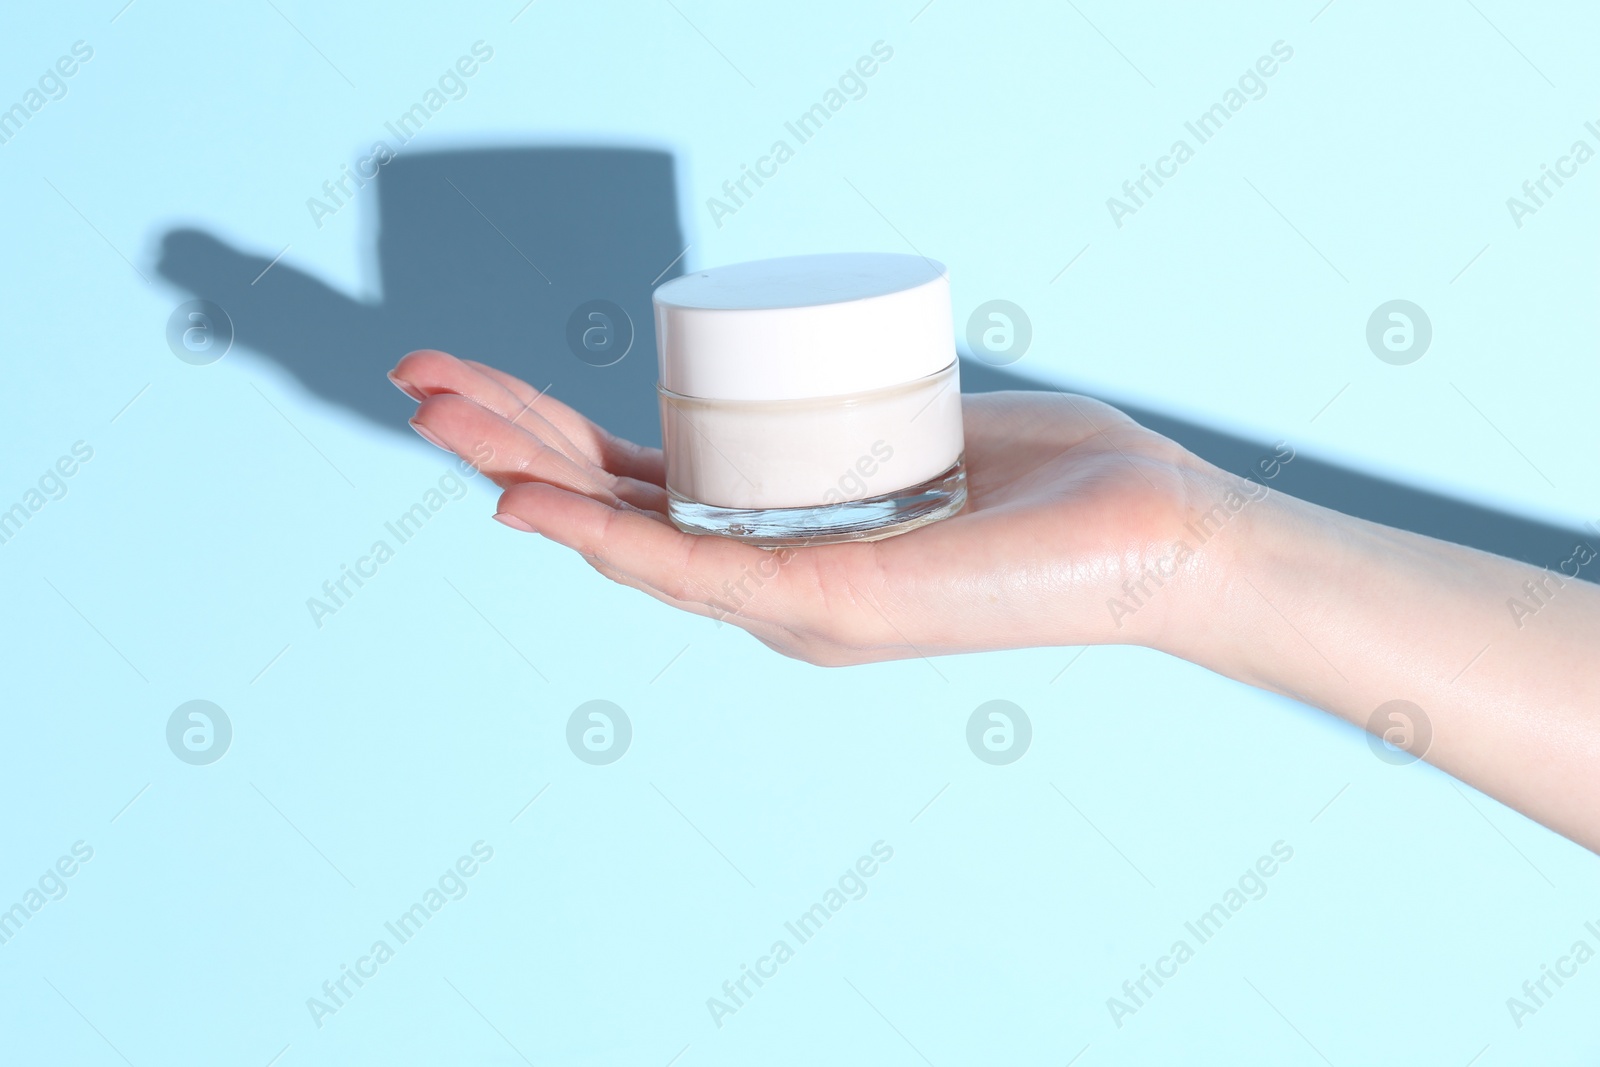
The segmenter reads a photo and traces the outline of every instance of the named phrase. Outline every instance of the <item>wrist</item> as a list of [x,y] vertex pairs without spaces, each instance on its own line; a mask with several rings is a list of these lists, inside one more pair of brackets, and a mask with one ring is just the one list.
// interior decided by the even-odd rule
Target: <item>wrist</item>
[[1419,695],[1424,688],[1445,684],[1482,644],[1487,623],[1480,567],[1506,564],[1475,552],[1346,515],[1271,490],[1242,510],[1230,527],[1231,536],[1208,543],[1207,571],[1164,636],[1163,649],[1230,678],[1356,719],[1388,700]]
[[1194,547],[1180,595],[1174,597],[1151,646],[1247,684],[1313,702],[1346,678],[1336,662],[1338,650],[1327,631],[1333,604],[1327,593],[1346,584],[1344,575],[1370,568],[1358,560],[1365,548],[1355,520],[1277,492],[1264,483],[1213,469],[1180,526],[1180,541]]

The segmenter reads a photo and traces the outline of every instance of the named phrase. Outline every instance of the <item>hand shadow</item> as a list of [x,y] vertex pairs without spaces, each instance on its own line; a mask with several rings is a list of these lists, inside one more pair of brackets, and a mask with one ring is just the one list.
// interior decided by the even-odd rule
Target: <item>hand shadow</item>
[[[229,247],[209,234],[183,228],[165,234],[158,272],[182,288],[222,306],[234,323],[235,341],[279,362],[312,391],[387,430],[402,431],[414,405],[388,383],[384,374],[407,351],[431,346],[500,367],[561,399],[615,432],[645,444],[660,444],[654,328],[650,297],[654,286],[682,273],[685,246],[678,220],[673,160],[667,152],[632,148],[542,147],[406,153],[389,161],[345,206],[364,212],[377,200],[381,302],[362,303],[287,265]],[[1349,514],[1554,569],[1599,535],[1533,520],[1348,469],[1301,454],[1268,483],[1273,488]],[[1248,475],[1273,446],[1111,399],[1138,421],[1235,474]],[[620,306],[631,321],[632,342],[624,358],[606,367],[580,357],[568,338],[568,323],[580,306],[597,299]],[[968,357],[961,369],[966,392],[1050,387]]]
[[[1560,571],[1560,577],[1579,577],[1596,582],[1600,567],[1562,569],[1563,562],[1574,559],[1574,546],[1594,544],[1593,551],[1600,554],[1600,532],[1575,530],[1486,507],[1353,470],[1298,452],[1293,460],[1280,466],[1270,480],[1263,478],[1257,463],[1274,455],[1273,443],[1250,440],[1120,400],[1100,397],[1145,426],[1173,440],[1217,466],[1287,494],[1347,514]],[[963,392],[978,392],[1041,387],[1038,383],[974,358],[966,358],[961,367]],[[1522,590],[1507,589],[1506,596],[1521,596]],[[1576,560],[1589,558],[1580,552]]]
[[[313,392],[387,429],[410,434],[405,422],[415,407],[384,376],[405,352],[431,347],[492,364],[550,392],[618,433],[651,445],[659,443],[654,332],[650,295],[654,285],[681,274],[684,245],[678,224],[673,159],[667,152],[626,148],[540,147],[400,154],[339,210],[377,211],[381,301],[365,304],[282,262],[232,248],[204,232],[182,228],[166,233],[157,269],[165,279],[224,308],[234,325],[234,341],[278,362]],[[621,307],[631,321],[632,344],[618,362],[599,367],[615,353],[581,359],[567,343],[567,322],[579,306],[602,299]]]

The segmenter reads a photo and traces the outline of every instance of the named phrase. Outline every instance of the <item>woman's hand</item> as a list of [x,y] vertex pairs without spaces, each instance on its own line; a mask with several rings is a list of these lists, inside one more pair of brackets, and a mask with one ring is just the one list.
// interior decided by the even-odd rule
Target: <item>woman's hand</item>
[[[1399,708],[1420,756],[1594,850],[1600,847],[1600,590],[1590,583],[1329,511],[1228,475],[1097,401],[1061,394],[1011,392],[964,397],[969,503],[959,515],[885,540],[766,551],[723,538],[679,533],[667,519],[661,453],[615,437],[562,404],[489,367],[426,350],[406,356],[390,377],[421,404],[412,424],[426,438],[473,461],[504,489],[496,519],[570,546],[604,575],[683,609],[732,621],[781,653],[825,665],[1037,645],[1144,644],[1326,709],[1373,731],[1388,731]],[[1536,587],[1544,592],[1531,619],[1507,614],[1506,603]]]
[[[477,463],[504,490],[496,519],[575,549],[605,576],[687,610],[732,621],[783,654],[825,666],[1012,647],[1116,642],[1158,644],[1169,611],[1196,598],[1222,569],[1219,549],[1172,566],[1171,549],[1184,524],[1243,484],[1096,400],[1062,394],[1011,392],[964,397],[969,504],[954,517],[885,540],[766,550],[722,538],[682,533],[668,522],[661,453],[615,437],[560,402],[497,370],[435,351],[418,351],[402,359],[390,378],[421,405],[411,424],[428,440]],[[1147,577],[1159,559],[1167,577],[1155,583]]]

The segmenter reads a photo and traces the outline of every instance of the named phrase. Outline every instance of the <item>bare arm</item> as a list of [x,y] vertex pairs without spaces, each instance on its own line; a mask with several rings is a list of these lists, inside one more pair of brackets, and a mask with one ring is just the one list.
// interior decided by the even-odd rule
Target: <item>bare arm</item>
[[[1276,493],[1247,513],[1217,603],[1185,603],[1186,620],[1170,627],[1161,643],[1165,650],[1243,682],[1287,695],[1366,727],[1393,728],[1430,762],[1594,851],[1600,851],[1600,587],[1561,574],[1343,515]],[[1421,722],[1407,724],[1412,711],[1391,701],[1408,701],[1421,710]]]

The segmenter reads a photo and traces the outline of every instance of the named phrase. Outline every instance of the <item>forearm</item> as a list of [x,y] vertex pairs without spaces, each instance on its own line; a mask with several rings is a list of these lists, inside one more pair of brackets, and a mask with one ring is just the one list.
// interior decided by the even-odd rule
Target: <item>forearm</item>
[[1343,515],[1275,493],[1254,507],[1205,594],[1185,604],[1183,624],[1167,628],[1162,647],[1235,679],[1294,697],[1366,728],[1381,705],[1399,699],[1419,706],[1431,731],[1423,754],[1430,762],[1593,850],[1600,851],[1600,588],[1570,577]]

